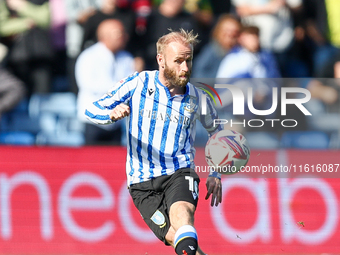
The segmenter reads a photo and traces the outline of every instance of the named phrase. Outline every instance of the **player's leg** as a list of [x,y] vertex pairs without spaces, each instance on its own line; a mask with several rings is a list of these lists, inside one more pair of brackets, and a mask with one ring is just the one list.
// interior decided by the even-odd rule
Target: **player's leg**
[[[174,246],[174,240],[175,234],[176,232],[172,226],[170,226],[168,233],[167,233],[165,238],[166,238],[168,244],[170,244],[173,248]],[[196,252],[196,255],[207,255],[200,249],[199,245],[198,248]]]
[[196,207],[192,204],[188,202],[184,201],[179,201],[174,203],[173,203],[170,208],[169,214],[170,218],[170,223],[173,228],[174,228],[176,232],[181,226],[185,225],[189,225],[193,226],[194,224],[194,215]]
[[[190,237],[197,235],[193,225],[194,221],[193,216],[198,199],[198,187],[199,179],[196,173],[187,169],[184,171],[179,171],[172,176],[164,176],[155,178],[154,180],[132,185],[130,186],[129,190],[135,205],[140,212],[144,220],[157,237],[167,245],[171,245],[175,248],[175,239],[178,240],[176,245],[178,249],[190,241]],[[182,214],[180,221],[174,217],[174,224],[176,228],[171,227],[169,213],[172,205],[174,205],[174,215],[178,209]],[[196,244],[196,248],[190,244],[195,250],[191,249],[183,254],[205,255]],[[176,202],[185,202],[182,205],[179,203],[175,205]],[[196,241],[191,239],[192,241],[197,243],[197,236]],[[163,193],[160,191],[167,190]],[[183,253],[177,253],[182,255]]]
[[184,254],[190,255],[201,254],[205,254],[199,249],[198,245],[197,234],[196,230],[194,226],[194,214],[196,209],[194,205],[188,202],[182,201],[178,201],[173,204],[170,208],[169,216],[170,218],[170,223],[174,230],[175,231],[174,240],[173,242],[176,253],[181,255]]
[[182,254],[195,255],[198,250],[197,232],[194,226],[194,214],[196,209],[198,198],[198,190],[199,178],[195,172],[189,169],[181,169],[173,175],[169,183],[165,196],[169,210],[169,215],[171,228],[174,230],[175,234],[173,238],[173,245],[177,254],[182,255]]
[[168,215],[168,211],[164,202],[164,194],[153,189],[154,187],[153,181],[148,181],[138,184],[134,184],[129,187],[130,194],[136,207],[139,211],[143,219],[156,236],[167,245],[169,245],[166,240],[165,237],[170,227],[170,221]]

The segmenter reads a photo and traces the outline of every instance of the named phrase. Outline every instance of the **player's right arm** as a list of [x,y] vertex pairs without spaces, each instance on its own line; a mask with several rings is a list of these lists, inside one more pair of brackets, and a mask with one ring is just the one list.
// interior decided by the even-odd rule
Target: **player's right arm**
[[112,121],[116,121],[123,118],[127,116],[129,116],[130,112],[130,107],[127,105],[123,103],[121,103],[112,110],[110,114],[110,118]]
[[104,95],[98,100],[94,102],[89,104],[85,111],[86,117],[91,121],[97,124],[110,124],[130,114],[129,102],[134,92],[138,82],[138,73],[136,73],[124,79],[117,83]]

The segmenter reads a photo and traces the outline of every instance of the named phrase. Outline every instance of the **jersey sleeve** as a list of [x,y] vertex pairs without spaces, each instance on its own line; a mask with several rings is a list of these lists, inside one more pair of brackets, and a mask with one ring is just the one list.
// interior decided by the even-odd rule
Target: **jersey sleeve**
[[85,112],[86,117],[91,121],[97,124],[110,124],[115,122],[110,119],[110,112],[118,105],[122,103],[128,104],[130,99],[132,96],[138,83],[138,78],[139,73],[136,73],[124,79],[123,79],[117,83],[105,94],[98,100],[94,102],[89,104],[86,109]]
[[201,114],[204,112],[202,108],[202,102],[198,105],[200,105],[200,113],[201,111],[200,117],[199,119],[202,125],[207,131],[209,134],[209,136],[211,136],[219,131],[223,129],[223,128],[222,124],[216,124],[215,125],[214,120],[218,119],[218,114],[211,99],[206,93],[202,91],[202,93],[206,95],[205,97],[201,97],[201,100],[205,100],[202,98],[205,98],[207,100],[206,105],[206,114]]

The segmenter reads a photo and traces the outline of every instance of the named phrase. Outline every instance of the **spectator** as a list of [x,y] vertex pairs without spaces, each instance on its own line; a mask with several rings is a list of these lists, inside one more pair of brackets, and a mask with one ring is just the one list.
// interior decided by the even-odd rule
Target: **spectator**
[[318,100],[324,104],[327,105],[331,105],[335,103],[338,100],[339,96],[338,92],[336,88],[337,83],[335,79],[313,79],[308,82],[306,87],[311,93],[311,97]]
[[340,54],[338,54],[337,57],[334,62],[333,67],[333,74],[334,72],[333,76],[334,78],[339,79],[340,77]]
[[[193,15],[194,15],[198,22],[208,23],[208,24],[213,20],[214,16],[212,5],[212,1],[208,0],[184,0],[184,5],[183,7],[185,11]],[[159,6],[162,2],[164,0],[153,0],[152,2],[154,6]]]
[[212,28],[214,24],[215,18],[212,7],[211,2],[208,0],[185,0],[184,9],[186,11],[192,15],[195,19],[199,28],[200,36],[200,47],[202,47],[208,43],[209,41],[209,36]]
[[12,72],[27,85],[29,95],[35,92],[45,93],[50,91],[51,79],[51,65],[53,58],[53,51],[49,36],[50,14],[48,0],[0,0],[0,36],[4,37],[6,43],[9,48],[8,61],[9,68],[14,71]]
[[[169,32],[169,29],[175,30],[179,30],[179,28],[189,31],[194,30],[196,34],[198,31],[198,26],[194,17],[184,10],[185,0],[165,0],[157,7],[159,8],[153,10],[150,15],[147,22],[147,28],[144,41],[145,45],[144,59],[147,69],[157,69],[158,65],[155,56],[157,55],[156,50],[156,43],[158,39],[163,35]],[[196,51],[199,48],[195,48]]]
[[65,12],[67,20],[66,27],[65,35],[67,56],[67,74],[69,79],[70,85],[70,90],[76,94],[78,89],[77,87],[74,75],[74,68],[76,60],[81,51],[83,38],[84,34],[83,26],[87,19],[94,14],[96,10],[100,9],[103,2],[103,0],[65,0]]
[[[268,51],[261,49],[259,35],[259,28],[252,26],[247,27],[243,27],[239,37],[239,42],[240,46],[235,48],[223,59],[217,73],[217,78],[237,78],[233,82],[229,81],[229,82],[239,86],[243,91],[246,96],[248,93],[248,88],[252,86],[253,92],[253,104],[256,109],[261,110],[265,110],[271,107],[272,99],[272,87],[277,85],[273,80],[267,79],[254,79],[250,80],[248,79],[244,80],[244,78],[278,78],[280,75],[274,56]],[[249,119],[253,117],[253,115],[246,107],[245,118]],[[227,98],[222,99],[226,107],[231,103],[228,93]],[[222,93],[221,97],[227,96]]]
[[63,92],[70,91],[70,84],[67,75],[67,61],[65,33],[66,21],[66,11],[64,3],[64,0],[49,0],[51,17],[51,24],[50,29],[51,41],[55,55],[53,60],[52,71],[52,83],[51,88],[52,92]]
[[192,78],[215,78],[217,73],[218,68],[222,60],[225,56],[237,43],[237,41],[241,27],[241,25],[238,19],[232,15],[224,14],[219,19],[214,28],[212,32],[212,40],[208,44],[203,47],[201,51],[197,56],[194,65]]
[[260,38],[261,46],[265,49],[271,51],[275,54],[281,71],[284,71],[288,60],[287,54],[294,41],[294,30],[293,17],[292,13],[301,9],[302,4],[302,0],[231,0],[236,9],[237,14],[240,16],[243,24],[249,26],[257,26],[260,30]]
[[135,17],[134,12],[128,9],[122,9],[117,6],[117,0],[103,0],[102,7],[98,10],[96,10],[94,14],[88,18],[88,19],[84,24],[84,35],[82,45],[83,50],[97,42],[96,36],[98,27],[101,22],[107,19],[117,19],[123,23],[125,30],[128,35],[130,39],[127,48],[129,51],[133,48],[131,44],[135,35]]
[[239,37],[239,42],[240,46],[234,49],[230,54],[226,55],[219,66],[217,74],[217,78],[276,78],[280,77],[275,58],[271,53],[267,51],[262,49],[260,45],[259,32],[259,28],[252,26],[244,27]]
[[66,17],[66,13],[65,9],[64,2],[63,0],[49,0],[51,17],[51,23],[50,30],[52,34],[52,44],[56,49],[61,51],[65,50],[65,35]]
[[329,59],[328,57],[326,61],[317,73],[315,73],[315,76],[317,76],[317,78],[340,78],[340,50],[335,49],[337,50],[331,55],[329,55]]
[[222,0],[224,1],[218,0],[209,0],[213,13],[213,14],[215,17],[219,17],[221,15],[228,13],[232,13],[233,10],[232,9],[231,0]]
[[135,58],[134,60],[135,62],[136,71],[140,72],[144,70],[145,64],[143,57],[144,53],[144,49],[142,46],[142,41],[146,31],[147,19],[151,12],[151,0],[117,0],[117,4],[118,8],[126,13],[133,13],[135,18],[134,31],[130,34],[130,38],[129,42],[127,46],[127,50],[133,54]]
[[15,107],[25,95],[25,88],[23,82],[18,79],[4,68],[1,65],[1,58],[0,60],[0,122],[1,120],[1,116],[3,113],[8,111]]
[[332,0],[327,1],[325,0],[305,0],[304,4],[306,24],[306,35],[310,38],[313,45],[313,76],[316,77],[333,78],[333,73],[328,71],[333,69],[332,65],[336,62],[335,56],[340,53],[340,32],[338,28],[340,21],[340,1]]
[[142,35],[145,33],[146,29],[147,18],[149,15],[151,11],[151,1],[149,0],[118,0],[117,4],[120,8],[125,9],[129,9],[133,10],[136,15],[136,21],[135,28],[136,32],[138,35]]
[[112,19],[108,19],[100,23],[97,32],[98,42],[85,50],[80,54],[76,64],[76,80],[79,88],[78,99],[78,115],[80,120],[85,123],[85,136],[86,144],[106,144],[107,142],[119,144],[121,139],[120,126],[123,122],[118,122],[113,125],[103,127],[92,124],[86,120],[84,112],[87,104],[93,101],[104,94],[115,84],[122,78],[134,72],[134,62],[131,54],[123,50],[127,43],[128,36],[125,31],[123,24],[118,20]]
[[70,58],[75,59],[77,58],[81,51],[81,46],[83,38],[83,33],[84,33],[82,25],[88,20],[88,18],[94,14],[96,10],[100,9],[102,4],[103,0],[98,0],[94,1],[88,0],[65,0],[65,5],[67,18],[66,37],[67,53]]

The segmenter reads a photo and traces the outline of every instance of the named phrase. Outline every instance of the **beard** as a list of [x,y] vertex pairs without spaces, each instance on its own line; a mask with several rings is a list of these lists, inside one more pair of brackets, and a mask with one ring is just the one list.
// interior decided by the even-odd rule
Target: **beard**
[[[188,82],[190,77],[191,71],[190,71],[186,73],[182,73],[178,76],[176,75],[175,71],[171,69],[165,64],[164,75],[164,77],[168,80],[170,84],[181,87],[185,87]],[[185,76],[185,79],[183,78],[178,77],[180,76]]]

